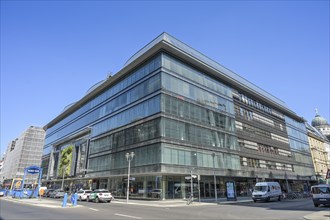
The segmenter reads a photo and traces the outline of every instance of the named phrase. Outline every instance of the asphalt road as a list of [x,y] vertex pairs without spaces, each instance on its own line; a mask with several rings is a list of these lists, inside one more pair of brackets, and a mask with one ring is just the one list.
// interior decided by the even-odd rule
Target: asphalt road
[[325,210],[330,212],[330,208],[322,206],[317,208],[314,207],[311,199],[306,199],[302,200],[297,200],[263,203],[255,203],[251,202],[223,205],[225,204],[218,205],[214,204],[205,206],[199,206],[165,207],[167,208],[135,205],[119,203],[91,203],[83,202],[79,207],[69,208],[48,208],[16,203],[4,200],[0,200],[0,216],[1,220],[32,219],[41,219],[45,220],[52,219],[68,219],[73,220],[77,219],[81,220],[86,219],[122,219],[126,220],[139,219],[244,219],[246,220],[251,219],[288,220],[303,219],[303,216],[313,213],[317,211]]

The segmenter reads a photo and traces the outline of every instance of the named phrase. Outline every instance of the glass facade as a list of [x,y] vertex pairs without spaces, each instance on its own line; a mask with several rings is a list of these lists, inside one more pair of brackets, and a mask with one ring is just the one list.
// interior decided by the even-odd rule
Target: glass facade
[[[237,95],[235,90],[224,82],[215,79],[206,71],[198,69],[171,55],[165,51],[161,51],[138,66],[119,77],[112,77],[100,84],[107,83],[103,90],[96,93],[97,89],[89,91],[91,98],[79,106],[75,104],[64,111],[62,118],[48,126],[43,156],[42,166],[46,169],[47,181],[53,181],[53,186],[57,186],[61,183],[58,177],[62,150],[67,146],[72,146],[73,152],[70,176],[73,182],[68,180],[64,183],[73,190],[78,187],[91,188],[109,188],[117,197],[126,196],[127,186],[127,172],[128,164],[124,154],[134,152],[135,156],[131,162],[131,174],[134,178],[129,189],[131,197],[156,199],[185,198],[189,196],[191,184],[185,177],[191,173],[200,175],[200,187],[202,197],[215,196],[214,185],[218,190],[218,196],[224,196],[226,181],[235,179],[242,194],[248,195],[248,188],[253,186],[253,181],[257,175],[273,180],[284,178],[284,170],[291,173],[309,171],[308,141],[305,137],[306,131],[299,123],[260,101],[256,101],[243,94]],[[194,193],[197,188],[197,180],[193,179]],[[77,108],[68,115],[70,109]],[[213,175],[217,175],[215,184]]]
[[[143,92],[144,86],[149,83],[149,81],[144,84],[134,89],[137,94],[132,93],[122,95],[119,99],[119,96],[126,91],[129,90],[138,83],[146,79],[145,77],[160,67],[161,63],[161,57],[159,56],[150,61],[116,84],[103,92],[99,95],[88,102],[71,114],[60,121],[51,127],[47,128],[46,141],[46,145],[63,137],[67,134],[69,134],[86,126],[97,120],[104,116],[106,110],[114,112],[114,111],[118,110],[117,104],[122,105],[119,107],[122,107],[137,99],[142,97],[137,97]],[[157,79],[152,79],[154,80],[148,88],[147,90],[151,90],[154,89],[157,83]],[[72,124],[73,121],[76,124]],[[105,106],[103,105],[108,104]]]
[[309,143],[308,142],[307,129],[305,123],[301,122],[299,122],[287,116],[285,116],[286,125],[290,146],[290,147],[293,153],[293,157],[294,159],[297,163],[294,167],[295,173],[299,176],[308,176],[315,175],[314,168],[310,151]]

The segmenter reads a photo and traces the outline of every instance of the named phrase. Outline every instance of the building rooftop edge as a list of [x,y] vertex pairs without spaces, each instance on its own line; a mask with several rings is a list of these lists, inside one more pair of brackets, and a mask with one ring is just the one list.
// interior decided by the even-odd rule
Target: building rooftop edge
[[181,51],[190,55],[210,66],[216,69],[227,76],[242,84],[246,84],[249,88],[260,94],[269,98],[291,111],[288,107],[285,102],[276,97],[244,78],[210,58],[198,51],[188,45],[165,32],[164,32],[158,36],[153,40],[137,52],[126,61],[124,67],[130,64],[144,53],[145,53],[152,47],[161,41],[165,41],[170,44],[180,49]]
[[63,111],[56,117],[44,126],[44,130],[51,126],[72,112],[85,101],[94,96],[108,86],[115,82],[123,76],[129,71],[134,68],[135,68],[139,61],[151,51],[158,51],[165,48],[165,44],[175,49],[181,53],[193,58],[198,61],[204,65],[208,66],[232,81],[238,84],[242,87],[249,90],[257,95],[262,97],[267,100],[268,99],[275,104],[279,106],[287,112],[305,121],[302,117],[300,117],[294,112],[287,107],[286,103],[279,99],[257,86],[242,77],[218,63],[214,61],[188,45],[182,42],[165,32],[163,32],[153,40],[129,58],[124,65],[122,69],[118,71],[115,75],[105,80],[98,85],[99,86],[86,94],[79,100],[72,105],[67,108]]

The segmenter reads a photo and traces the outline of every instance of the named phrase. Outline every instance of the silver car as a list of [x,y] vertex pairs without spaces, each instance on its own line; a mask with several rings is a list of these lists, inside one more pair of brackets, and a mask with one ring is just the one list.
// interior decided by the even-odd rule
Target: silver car
[[53,198],[63,198],[65,193],[63,190],[56,190],[50,194],[50,197]]

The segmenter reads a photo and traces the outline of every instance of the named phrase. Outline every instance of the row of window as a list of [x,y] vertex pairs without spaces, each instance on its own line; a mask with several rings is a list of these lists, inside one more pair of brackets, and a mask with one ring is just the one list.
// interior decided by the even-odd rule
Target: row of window
[[118,127],[125,125],[132,122],[143,118],[154,114],[160,112],[160,95],[157,95],[135,106],[113,116],[93,126],[92,133],[92,137],[93,137],[111,130]]
[[186,120],[192,121],[203,124],[216,127],[223,129],[227,131],[234,132],[235,130],[235,119],[230,117],[211,110],[206,108],[201,107],[174,97],[169,96],[165,94],[162,98],[162,112],[163,112],[182,118]]
[[184,141],[201,146],[208,146],[213,147],[228,148],[234,150],[238,150],[237,137],[233,135],[212,130],[204,128],[190,124],[174,120],[166,118],[164,118],[161,123],[162,129],[162,136],[167,137],[172,139],[176,139],[180,141]]
[[160,74],[157,74],[137,86],[126,92],[117,97],[101,107],[100,110],[100,115],[98,118],[108,115],[123,107],[128,105],[138,100],[147,95],[151,94],[156,91],[160,89]]
[[[127,104],[141,98],[141,97],[149,94],[160,88],[159,76],[155,76],[142,84],[114,99],[102,107],[97,109],[82,117],[78,120],[54,134],[54,135],[47,137],[47,141],[46,145],[65,135],[73,132],[73,131],[86,126],[92,122],[105,115],[109,114],[114,111]],[[197,87],[182,81],[166,75],[163,79],[162,83],[164,87],[173,92],[180,94],[179,88],[186,87],[188,88],[188,93],[182,95],[187,95],[187,97],[197,100],[199,96],[200,97],[208,97],[204,100],[207,100],[213,103],[217,99],[216,105],[217,107],[222,106],[222,110],[231,112],[231,109],[233,109],[233,103],[221,97],[216,96]],[[100,123],[93,128],[93,136],[100,134],[108,130],[115,128],[114,125],[108,128],[103,125],[109,123],[106,121],[116,121],[116,119],[110,119]],[[189,112],[192,114],[192,117],[199,117],[199,113],[201,108],[195,108],[191,105],[192,111]],[[180,85],[173,86],[173,84],[179,84],[181,83],[186,86],[178,86]],[[219,125],[221,122],[221,118],[215,116],[215,119],[219,119]],[[165,80],[167,79],[173,79],[171,80]]]
[[[128,165],[125,155],[128,152],[119,152],[93,158],[89,158],[88,169],[93,171],[93,172],[109,170],[115,169],[126,168]],[[160,163],[161,157],[160,144],[155,144],[151,145],[138,148],[133,149],[135,155],[131,163],[131,167],[155,164]]]
[[282,170],[293,171],[293,166],[290,164],[286,164],[270,161],[261,160],[253,158],[242,157],[240,158],[241,166],[256,168],[263,168],[273,170]]
[[[163,144],[162,149],[160,144],[154,144],[152,145],[146,146],[139,148],[133,150],[135,155],[131,163],[132,167],[156,164],[162,163],[167,164],[177,165],[194,166],[212,168],[217,168],[239,170],[240,168],[239,156],[225,153],[217,153],[213,155],[208,152],[198,152],[185,149],[177,149],[174,145],[168,144]],[[109,170],[115,169],[126,168],[128,164],[125,157],[126,152],[119,152],[117,153],[109,154],[89,159],[88,170],[93,170],[93,172]]]
[[240,93],[238,97],[240,101],[246,104],[251,106],[252,107],[260,110],[266,113],[273,115],[282,119],[284,119],[284,115],[271,108],[264,105]]
[[296,150],[304,152],[310,152],[310,149],[308,141],[307,131],[305,123],[301,122],[299,122],[287,116],[285,116],[285,119],[287,131],[289,139],[290,148]]
[[310,152],[310,148],[308,144],[303,142],[291,139],[290,138],[289,136],[289,141],[291,149],[300,150],[298,151],[306,152]]
[[171,164],[190,166],[194,166],[212,168],[216,168],[229,169],[238,170],[240,169],[239,156],[225,153],[217,153],[213,155],[209,152],[203,152],[193,151],[185,149],[179,149],[172,145],[168,144],[164,144],[162,155],[162,163]]
[[253,120],[260,122],[267,125],[275,128],[282,131],[284,130],[284,126],[282,124],[272,120],[254,112],[248,110],[244,108],[237,106],[235,106],[235,114],[240,116],[246,120],[252,121]]
[[91,141],[90,152],[92,154],[134,144],[156,138],[160,136],[187,142],[198,145],[214,147],[229,148],[237,151],[237,145],[236,136],[215,131],[190,124],[166,118],[161,119],[157,119],[126,129],[96,140]]
[[306,166],[294,165],[294,170],[297,175],[304,176],[311,176],[315,175],[314,167],[312,165],[308,166]]
[[250,134],[250,136],[257,137],[271,138],[271,133],[267,131],[260,129],[244,123],[240,123],[236,122],[236,123],[241,124],[242,128],[242,130]]
[[152,120],[124,130],[120,131],[99,139],[91,141],[90,146],[90,154],[92,154],[113,149],[116,149],[121,147],[130,145],[145,141],[156,138],[160,136],[160,119],[155,119],[157,120]]
[[313,164],[311,155],[308,155],[302,154],[298,152],[293,152],[294,157],[295,161],[302,163],[306,163],[310,165]]
[[166,54],[163,54],[163,66],[179,75],[180,75],[190,80],[195,83],[197,83],[220,94],[227,96],[227,97],[232,98],[232,90],[227,86],[209,77],[205,74],[200,72],[185,64],[173,58]]
[[161,64],[161,57],[159,54],[158,56],[151,60],[147,63],[138,69],[122,80],[99,95],[98,96],[87,103],[73,113],[68,116],[53,126],[47,129],[47,135],[51,134],[54,131],[78,117],[90,110],[104,101],[112,97],[116,94],[122,91],[141,79],[146,76],[150,73],[159,68],[160,68]]
[[291,156],[291,152],[286,150],[280,149],[278,147],[274,147],[267,145],[259,143],[249,141],[245,140],[239,140],[238,142],[240,147],[243,148],[243,147],[246,148],[261,152],[262,153],[272,154],[277,155],[287,156]]
[[77,120],[73,122],[69,125],[63,128],[59,131],[50,136],[46,140],[46,145],[59,138],[81,128],[85,127],[93,122],[122,108],[160,89],[160,77],[161,76],[157,75],[143,82],[132,89],[111,100],[111,101],[81,117]]
[[181,96],[186,97],[195,101],[199,103],[200,104],[209,106],[218,110],[219,111],[223,111],[227,112],[231,114],[234,114],[234,106],[232,101],[219,96],[206,90],[189,83],[170,75],[163,73],[162,76],[162,88],[177,94]]

